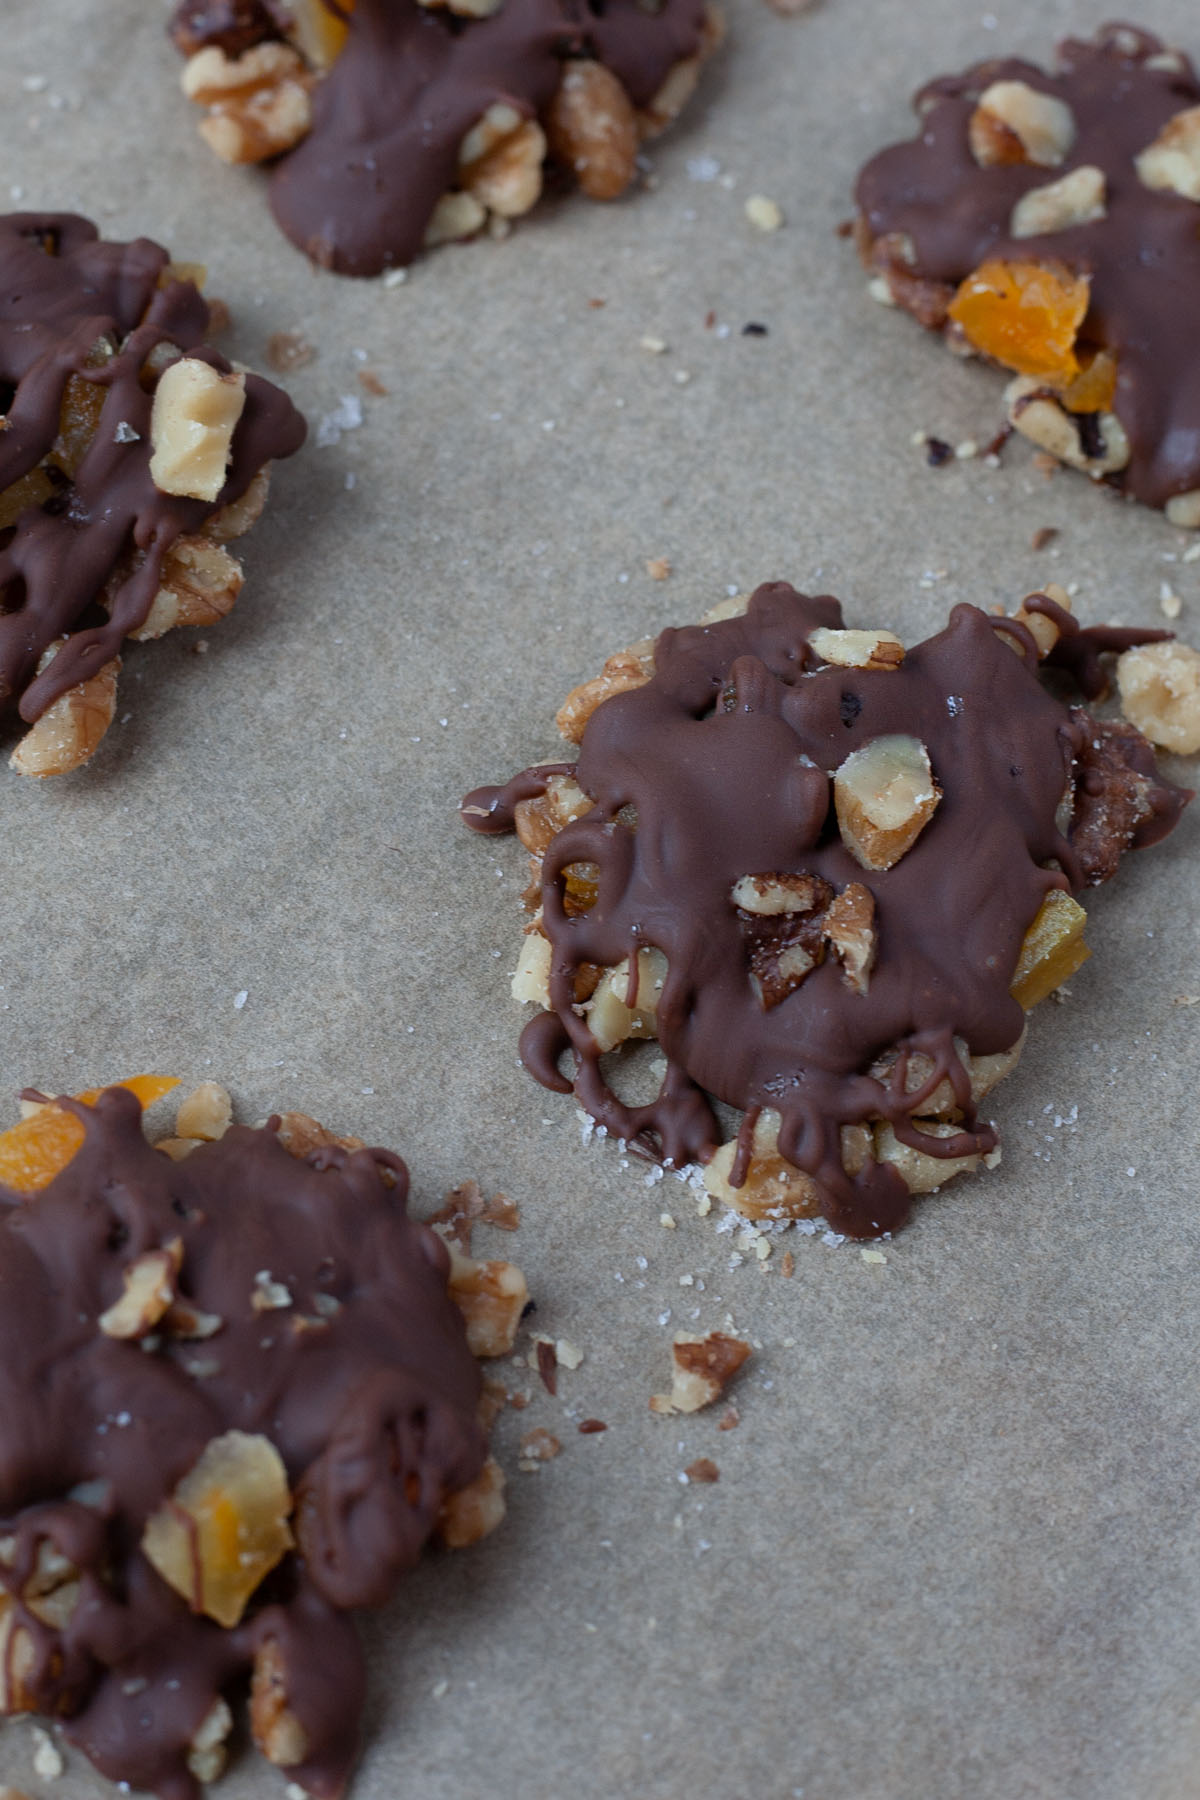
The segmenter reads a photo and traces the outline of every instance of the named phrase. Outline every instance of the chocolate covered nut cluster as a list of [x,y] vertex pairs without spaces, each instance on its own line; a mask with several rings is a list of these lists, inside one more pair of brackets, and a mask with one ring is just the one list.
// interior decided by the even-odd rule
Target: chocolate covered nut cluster
[[932,82],[916,96],[920,136],[882,151],[862,170],[857,187],[860,247],[888,297],[961,351],[981,353],[1014,373],[1005,397],[1010,424],[1055,458],[1164,511],[1177,526],[1200,527],[1200,352],[1194,323],[1200,299],[1200,82],[1188,57],[1133,26],[1113,24],[1091,41],[1064,41],[1053,74],[1023,60],[992,61]]
[[145,239],[130,244],[102,243],[91,223],[71,215],[16,214],[0,219],[0,703],[29,727],[11,759],[19,773],[44,776],[70,771],[91,758],[113,718],[122,643],[157,638],[180,624],[214,624],[230,610],[242,585],[242,568],[226,546],[254,523],[266,499],[269,463],[300,448],[305,423],[279,388],[232,366],[204,342],[210,311],[188,269],[172,265],[165,250]]
[[[958,605],[942,633],[908,649],[890,632],[845,630],[839,602],[776,584],[620,655],[568,699],[558,719],[579,760],[530,768],[502,788],[479,789],[462,803],[465,822],[482,832],[515,830],[533,857],[532,912],[513,992],[542,1006],[520,1040],[525,1065],[550,1089],[571,1092],[608,1132],[674,1165],[703,1162],[708,1190],[756,1220],[824,1216],[839,1229],[864,1237],[899,1226],[917,1195],[993,1156],[998,1137],[979,1104],[1019,1057],[1028,1010],[1081,965],[1085,914],[1075,895],[1112,875],[1124,853],[1166,835],[1189,796],[1158,775],[1151,743],[1131,725],[1061,703],[1038,678],[1042,657],[1070,672],[1093,699],[1107,683],[1100,656],[1168,635],[1078,627],[1060,590],[1028,597],[1010,618]],[[639,1037],[657,1037],[667,1062],[657,1097],[640,1106],[618,1098],[609,1052]],[[723,1144],[712,1098],[743,1110],[738,1137]]]
[[146,1077],[72,1100],[27,1096],[25,1120],[0,1138],[0,1711],[53,1715],[106,1776],[172,1800],[190,1800],[223,1769],[235,1702],[248,1691],[250,1728],[259,1750],[301,1789],[328,1800],[342,1793],[355,1755],[366,1676],[350,1610],[384,1602],[433,1534],[453,1547],[476,1541],[503,1517],[503,1475],[487,1453],[476,1355],[509,1350],[526,1297],[524,1280],[509,1263],[476,1263],[406,1215],[407,1171],[397,1155],[335,1136],[299,1113],[250,1129],[232,1125],[228,1094],[208,1083],[181,1105],[174,1135],[153,1147],[144,1136],[140,1109],[175,1083]]
[[367,275],[410,262],[423,248],[470,237],[486,225],[499,232],[538,201],[547,163],[571,173],[589,197],[612,200],[635,179],[638,145],[668,127],[691,96],[703,61],[719,44],[723,26],[708,0],[469,0],[204,0],[184,0],[174,14],[173,37],[186,58],[183,91],[206,110],[200,130],[216,154],[231,164],[277,159],[270,190],[272,210],[287,236],[315,262],[346,274]]

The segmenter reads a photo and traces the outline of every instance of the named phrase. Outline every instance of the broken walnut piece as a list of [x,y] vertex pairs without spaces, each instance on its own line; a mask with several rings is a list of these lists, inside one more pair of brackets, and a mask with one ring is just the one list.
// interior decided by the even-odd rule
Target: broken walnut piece
[[819,627],[810,633],[808,641],[811,648],[822,661],[831,665],[876,671],[898,668],[903,663],[904,649],[902,641],[891,632],[884,630],[847,630]]
[[277,1638],[264,1637],[256,1653],[251,1676],[250,1699],[250,1721],[254,1742],[265,1758],[275,1766],[289,1768],[303,1762],[309,1751],[308,1736],[301,1722],[291,1708],[284,1651]]
[[719,1332],[710,1332],[706,1337],[677,1331],[672,1346],[672,1386],[669,1394],[651,1396],[649,1404],[652,1411],[663,1416],[695,1412],[719,1399],[728,1384],[752,1353],[750,1345],[735,1337]]
[[222,373],[199,357],[182,357],[163,371],[154,394],[151,423],[152,454],[149,467],[151,479],[160,492],[215,503],[225,483],[227,467],[231,456],[234,433],[245,404],[245,375],[240,372]]
[[1019,240],[1062,232],[1106,217],[1106,179],[1102,170],[1094,165],[1081,165],[1056,181],[1026,192],[1014,206],[1009,225],[1010,236]]
[[1086,409],[1086,419],[1067,408],[1066,392],[1055,392],[1040,379],[1023,375],[1015,378],[1004,391],[1007,422],[1020,434],[1060,462],[1098,479],[1126,468],[1131,458],[1131,446],[1120,420],[1111,411]]
[[[527,118],[505,103],[494,103],[465,140],[460,155],[462,184],[471,197],[498,218],[509,219],[525,215],[534,205],[542,192],[542,166],[547,150],[545,133],[535,119]],[[504,115],[503,123],[497,123],[497,115]]]
[[226,1701],[219,1695],[192,1736],[188,1749],[187,1764],[190,1773],[199,1781],[205,1784],[215,1782],[224,1771],[227,1760],[226,1741],[233,1728],[233,1715]]
[[[66,691],[43,712],[18,743],[10,757],[10,766],[21,775],[44,777],[68,773],[88,762],[98,747],[115,717],[118,674],[122,666],[119,656],[104,664],[96,674]],[[48,646],[38,663],[38,674],[43,673],[68,640],[63,637]]]
[[1126,649],[1118,659],[1116,671],[1123,715],[1154,744],[1181,756],[1200,752],[1200,651],[1175,639]]
[[297,50],[276,40],[257,44],[234,59],[213,44],[201,50],[187,61],[180,80],[186,97],[209,110],[198,130],[219,158],[229,164],[258,163],[292,148],[309,130],[311,123],[310,90],[313,78]]
[[466,1487],[447,1496],[443,1502],[436,1529],[439,1539],[445,1547],[452,1549],[468,1547],[490,1534],[504,1518],[506,1509],[504,1496],[506,1483],[503,1471],[494,1457],[489,1455],[478,1477]]
[[1049,167],[1061,165],[1075,141],[1075,124],[1071,109],[1065,102],[1037,90],[1020,80],[995,81],[981,94],[967,127],[970,149],[979,166],[990,167],[1026,163]]
[[172,1305],[175,1298],[176,1280],[182,1264],[183,1250],[182,1239],[174,1238],[160,1249],[144,1252],[123,1271],[124,1290],[122,1296],[98,1318],[99,1329],[113,1339],[140,1339],[150,1332]]
[[823,923],[824,934],[841,962],[844,978],[849,986],[862,995],[867,994],[877,946],[875,926],[875,900],[869,889],[858,883],[851,883],[827,906]]
[[645,685],[654,674],[654,639],[645,639],[611,656],[605,662],[600,676],[582,684],[571,691],[556,715],[555,723],[563,737],[574,744],[581,743],[586,724],[599,705],[613,696]]
[[875,871],[890,869],[907,853],[934,814],[942,793],[933,777],[927,751],[920,741],[903,733],[875,738],[847,758],[834,775],[834,798],[840,832],[847,849],[864,868]]
[[555,159],[572,170],[583,192],[595,200],[612,200],[625,192],[635,176],[638,139],[638,124],[633,105],[620,81],[607,67],[589,58],[566,61],[562,79],[550,104],[546,120],[548,148]]
[[233,1430],[211,1440],[170,1497],[147,1521],[141,1540],[142,1552],[165,1581],[187,1601],[193,1612],[206,1614],[228,1629],[236,1625],[257,1586],[294,1545],[287,1521],[293,1507],[283,1460],[268,1438]]
[[1194,106],[1174,115],[1164,126],[1154,141],[1134,159],[1139,178],[1145,186],[1157,190],[1170,190],[1188,200],[1200,202],[1200,106]]
[[464,1321],[468,1346],[476,1357],[491,1357],[505,1354],[512,1349],[520,1319],[528,1300],[528,1287],[524,1276],[516,1265],[500,1260],[479,1261],[464,1255],[453,1240],[445,1240],[451,1259],[448,1290]]

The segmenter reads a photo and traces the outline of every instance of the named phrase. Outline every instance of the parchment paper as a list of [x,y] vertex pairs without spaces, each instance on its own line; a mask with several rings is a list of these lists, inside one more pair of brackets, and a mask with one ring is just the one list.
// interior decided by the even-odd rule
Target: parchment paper
[[[651,151],[656,187],[612,207],[552,200],[507,241],[438,252],[395,288],[315,274],[273,229],[259,172],[220,169],[197,140],[157,0],[3,0],[3,202],[91,213],[111,236],[149,235],[200,261],[235,315],[229,352],[260,367],[271,331],[301,328],[320,354],[288,384],[315,425],[309,449],[277,473],[270,511],[244,546],[248,585],[226,624],[129,652],[111,739],[86,773],[45,785],[2,779],[0,1090],[72,1089],[146,1069],[227,1081],[245,1120],[291,1106],[403,1152],[422,1208],[470,1174],[520,1203],[517,1238],[479,1231],[476,1251],[520,1258],[538,1301],[532,1325],[584,1350],[552,1401],[526,1366],[503,1371],[532,1400],[497,1428],[510,1479],[509,1519],[479,1550],[428,1558],[389,1611],[367,1623],[372,1692],[356,1800],[1177,1800],[1200,1793],[1196,1130],[1198,947],[1199,814],[1094,898],[1090,964],[1036,1018],[1022,1066],[993,1098],[1005,1145],[1001,1170],[927,1200],[881,1264],[794,1232],[795,1278],[745,1262],[685,1188],[582,1139],[573,1103],[537,1089],[515,1058],[521,1011],[509,997],[525,859],[512,843],[472,839],[454,817],[463,790],[556,752],[553,708],[609,651],[770,577],[839,593],[851,619],[925,636],[958,599],[1007,603],[1048,579],[1076,581],[1083,618],[1157,621],[1163,581],[1183,595],[1182,631],[1200,636],[1200,572],[1161,517],[1036,469],[1019,443],[994,473],[975,460],[929,470],[913,432],[986,442],[999,420],[1000,378],[952,360],[910,320],[870,303],[852,247],[834,235],[861,160],[911,127],[908,94],[927,77],[993,53],[1047,56],[1056,37],[1100,24],[1110,1],[830,0],[789,21],[756,0],[726,0],[732,40],[683,123]],[[720,1328],[728,1318],[758,1346],[735,1393],[742,1424],[651,1416],[673,1328]],[[0,1733],[0,1776],[36,1797],[110,1794],[74,1750],[56,1782],[34,1774],[28,1722]],[[221,1790],[232,1800],[282,1795],[284,1778],[243,1754]],[[517,1438],[538,1423],[561,1438],[563,1453],[535,1475],[517,1471]],[[1148,22],[1200,54],[1200,27],[1188,0],[1161,0]],[[315,427],[353,394],[364,422],[321,449]],[[743,216],[755,192],[783,205],[785,229],[764,237]],[[700,1455],[720,1465],[715,1487],[680,1479]]]

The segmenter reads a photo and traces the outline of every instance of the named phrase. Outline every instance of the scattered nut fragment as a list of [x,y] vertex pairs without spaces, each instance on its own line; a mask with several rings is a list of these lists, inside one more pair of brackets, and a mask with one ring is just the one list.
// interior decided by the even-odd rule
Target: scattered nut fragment
[[846,983],[861,995],[867,994],[877,946],[874,922],[875,902],[870,890],[858,883],[851,883],[834,899],[825,912],[823,930],[841,962]]
[[629,958],[604,972],[586,1008],[588,1027],[604,1053],[631,1039],[653,1038],[656,1034],[658,1001],[668,974],[667,958],[657,948],[650,947],[637,951],[636,985],[631,983]]
[[7,1714],[37,1710],[37,1699],[33,1689],[39,1658],[38,1649],[32,1634],[17,1618],[14,1604],[6,1591],[0,1591],[0,1713]]
[[1023,239],[1059,232],[1104,218],[1106,214],[1106,179],[1102,170],[1093,165],[1081,165],[1056,181],[1026,193],[1014,206],[1009,229],[1013,239]]
[[1127,650],[1118,658],[1116,671],[1123,715],[1155,744],[1177,754],[1190,755],[1200,751],[1200,651],[1172,639]]
[[885,630],[837,630],[821,627],[812,632],[808,642],[816,655],[826,664],[869,670],[888,670],[897,668],[903,663],[904,649],[902,641],[892,633]]
[[[707,1194],[753,1221],[819,1217],[826,1198],[810,1176],[787,1161],[777,1149],[781,1117],[775,1109],[763,1108],[756,1118],[751,1135],[750,1154],[743,1182],[735,1188],[731,1178],[740,1145],[737,1137],[718,1147],[704,1168],[703,1177]],[[850,1173],[856,1172],[870,1153],[871,1139],[867,1126],[843,1126],[841,1139],[843,1164]]]
[[784,214],[778,203],[768,197],[757,194],[747,199],[744,209],[747,220],[758,230],[764,233],[772,233],[777,231],[784,225]]
[[[185,536],[175,541],[164,557],[159,588],[143,623],[127,635],[135,642],[156,640],[177,627],[214,625],[230,613],[243,586],[243,566],[210,534]],[[117,594],[125,573],[119,570],[106,586],[105,603]]]
[[[1053,601],[1066,612],[1071,612],[1071,600],[1065,589],[1058,583],[1048,583],[1045,588],[1027,597],[1011,616],[1027,630],[1035,641],[1039,658],[1048,656],[1061,636],[1060,627],[1052,617],[1045,613],[1029,609],[1027,601],[1045,597]],[[1015,637],[1002,632],[1001,634],[1020,656],[1026,654],[1026,647]]]
[[689,1482],[697,1484],[716,1484],[720,1478],[720,1471],[718,1466],[712,1459],[704,1457],[695,1460],[685,1468],[684,1472]]
[[245,405],[245,375],[239,371],[224,374],[199,357],[181,357],[164,371],[155,390],[151,422],[152,455],[150,463],[150,477],[160,492],[215,502],[225,484],[235,430]]
[[523,939],[516,970],[512,976],[511,991],[513,998],[522,1003],[536,1003],[548,1009],[550,1005],[549,980],[552,957],[552,950],[549,940],[538,931],[532,931]]
[[566,61],[562,79],[548,110],[545,124],[550,154],[573,171],[584,193],[596,200],[613,200],[626,191],[636,172],[638,129],[632,102],[618,78],[605,66],[589,58]]
[[[1068,412],[1062,399],[1035,377],[1018,376],[1005,388],[1004,399],[1008,421],[1021,434],[1057,460],[1096,478],[1125,469],[1132,453],[1126,433],[1118,418],[1111,412],[1077,415]],[[1196,515],[1200,522],[1200,504]],[[1166,510],[1170,519],[1170,502]]]
[[256,1272],[254,1286],[250,1299],[252,1310],[257,1313],[290,1308],[293,1304],[293,1297],[286,1285],[274,1279],[268,1269]]
[[272,369],[280,373],[289,373],[305,366],[313,361],[317,353],[315,348],[299,330],[282,330],[274,333],[267,339],[266,360]]
[[1200,488],[1187,493],[1173,496],[1166,502],[1165,511],[1168,522],[1177,527],[1187,529],[1200,529]]
[[561,1453],[561,1443],[553,1434],[541,1427],[536,1427],[521,1437],[520,1444],[520,1469],[527,1471],[535,1469],[540,1465],[556,1458]]
[[214,1141],[221,1139],[232,1123],[232,1100],[228,1091],[215,1082],[207,1081],[202,1083],[179,1104],[176,1120],[177,1137]]
[[528,1299],[527,1282],[519,1268],[503,1260],[477,1261],[462,1254],[454,1242],[448,1241],[451,1263],[448,1290],[464,1320],[468,1345],[475,1357],[501,1356],[512,1349],[520,1319]]
[[494,1457],[489,1456],[479,1476],[467,1487],[447,1496],[443,1503],[437,1529],[441,1542],[449,1549],[468,1547],[491,1533],[505,1517],[505,1475]]
[[458,241],[471,237],[486,224],[487,209],[473,194],[462,191],[449,191],[438,200],[425,232],[423,241],[426,248],[431,248],[443,243]]
[[165,1314],[175,1300],[175,1282],[182,1264],[183,1248],[181,1239],[177,1238],[160,1249],[143,1253],[123,1271],[124,1291],[121,1298],[99,1316],[99,1328],[106,1335],[115,1339],[134,1339],[144,1337]]
[[542,166],[546,152],[546,137],[540,125],[534,120],[518,116],[515,128],[462,170],[462,181],[468,192],[493,214],[502,219],[518,217],[529,211],[539,198],[542,188]]
[[276,1638],[266,1637],[257,1650],[251,1676],[250,1715],[252,1732],[256,1746],[271,1763],[280,1767],[292,1767],[304,1760],[309,1749],[306,1731],[290,1706],[283,1649]]
[[294,1544],[287,1521],[293,1507],[286,1471],[278,1451],[267,1437],[231,1431],[211,1440],[167,1502],[148,1519],[141,1540],[142,1551],[161,1576],[187,1601],[193,1612],[202,1612],[229,1629],[237,1624],[252,1593]]
[[1180,112],[1169,119],[1152,144],[1135,158],[1137,173],[1144,185],[1155,190],[1168,189],[1191,201],[1200,201],[1200,105]]
[[309,1116],[296,1112],[285,1112],[279,1116],[277,1134],[281,1143],[288,1153],[299,1159],[307,1158],[313,1151],[333,1145],[349,1150],[363,1149],[365,1141],[356,1137],[335,1135]]
[[742,876],[734,885],[730,895],[734,904],[742,910],[758,916],[768,917],[809,912],[820,903],[828,885],[813,876],[784,872]]
[[716,1331],[704,1336],[677,1332],[672,1347],[673,1366],[671,1394],[652,1396],[649,1404],[652,1411],[663,1416],[679,1413],[693,1413],[712,1403],[720,1397],[728,1383],[752,1353],[750,1345],[735,1337]]
[[[10,766],[20,774],[41,777],[67,773],[89,761],[111,724],[116,710],[117,679],[121,666],[120,658],[113,658],[93,676],[65,692],[46,709],[19,742],[10,757]],[[41,675],[66,642],[61,638],[49,646],[37,663]]]
[[646,560],[646,572],[651,579],[657,581],[665,581],[671,576],[672,566],[668,558],[664,557],[656,557]]
[[933,777],[925,745],[911,736],[897,734],[876,738],[849,756],[834,775],[834,797],[840,831],[848,850],[865,869],[880,871],[892,868],[911,848],[935,811],[942,793]]
[[1055,97],[1037,91],[1021,80],[1006,80],[992,83],[981,95],[968,125],[969,145],[977,163],[985,168],[1022,162],[1049,167],[1061,165],[1075,141],[1075,125],[1070,106]]
[[214,44],[201,50],[187,61],[180,80],[186,97],[210,110],[198,129],[217,157],[230,164],[257,163],[295,146],[311,126],[310,77],[297,50],[275,40],[257,44],[233,60]]

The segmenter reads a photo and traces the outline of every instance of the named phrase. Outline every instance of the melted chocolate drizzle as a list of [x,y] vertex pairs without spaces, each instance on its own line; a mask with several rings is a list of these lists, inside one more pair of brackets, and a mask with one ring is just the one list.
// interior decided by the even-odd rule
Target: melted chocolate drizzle
[[[460,143],[493,103],[506,102],[527,118],[543,113],[560,85],[564,58],[590,56],[613,70],[637,108],[649,104],[676,63],[696,53],[701,42],[705,0],[663,0],[657,11],[632,0],[506,0],[492,16],[476,20],[407,0],[356,0],[344,49],[313,90],[311,131],[277,166],[269,189],[272,211],[285,234],[316,263],[342,273],[366,277],[416,258],[438,200],[458,183]],[[176,14],[175,31],[190,46],[207,41],[244,47],[245,21],[240,18],[197,38],[195,0],[187,0]],[[280,35],[261,14],[258,37]]]
[[[39,1711],[67,1717],[66,1732],[107,1776],[172,1800],[195,1800],[201,1790],[185,1764],[189,1741],[218,1695],[245,1677],[266,1639],[281,1650],[289,1705],[308,1735],[308,1757],[286,1773],[316,1796],[340,1796],[355,1755],[365,1678],[349,1607],[382,1603],[429,1536],[444,1496],[474,1480],[486,1453],[475,1410],[481,1379],[447,1288],[448,1254],[437,1236],[407,1216],[405,1165],[389,1151],[325,1148],[298,1162],[283,1149],[271,1128],[235,1129],[176,1164],[145,1143],[136,1099],[113,1088],[91,1108],[65,1102],[87,1127],[83,1148],[42,1194],[24,1201],[0,1188],[0,1535],[15,1538],[15,1558],[0,1574],[37,1649],[32,1685]],[[269,1575],[240,1625],[230,1631],[191,1611],[139,1552],[141,1529],[212,1439],[229,1430],[266,1434],[280,1452],[296,1495],[295,1525],[304,1546]],[[180,1290],[197,1309],[220,1316],[220,1330],[199,1342],[162,1334],[144,1344],[105,1337],[96,1320],[122,1293],[122,1270],[136,1257],[178,1238],[184,1245]],[[82,1571],[81,1598],[61,1632],[42,1622],[19,1598],[44,1539]],[[293,1296],[289,1307],[256,1313],[251,1299],[264,1269]]]
[[[1102,878],[1100,853],[1082,859],[1057,820],[1066,793],[1079,791],[1090,837],[1105,830],[1114,854],[1166,835],[1190,796],[1156,776],[1150,746],[1127,726],[1105,726],[1057,701],[1037,680],[1034,640],[1020,628],[960,604],[942,633],[908,650],[899,669],[877,672],[820,665],[807,640],[816,626],[842,628],[840,604],[774,583],[757,590],[744,617],[662,633],[655,648],[656,673],[648,684],[605,701],[588,720],[574,776],[596,805],[556,835],[543,857],[542,904],[552,955],[549,1010],[530,1020],[520,1040],[525,1064],[546,1087],[575,1094],[608,1131],[678,1164],[707,1158],[720,1140],[707,1093],[744,1110],[742,1174],[758,1109],[781,1113],[780,1151],[821,1185],[832,1224],[860,1236],[897,1227],[909,1211],[909,1194],[896,1170],[870,1161],[854,1176],[841,1163],[841,1126],[886,1118],[904,1144],[945,1158],[989,1151],[995,1129],[978,1119],[954,1037],[979,1056],[1009,1049],[1020,1036],[1025,1015],[1009,990],[1024,936],[1048,891]],[[763,1009],[731,890],[741,876],[769,873],[816,876],[836,891],[860,882],[874,895],[877,954],[866,996],[854,991],[829,957],[778,1003]],[[889,871],[864,870],[841,842],[829,777],[854,749],[890,734],[915,735],[926,747],[943,798],[915,844]],[[640,946],[661,949],[670,965],[657,1008],[658,1036],[669,1066],[660,1093],[648,1106],[626,1106],[607,1083],[597,1045],[575,1004],[575,974],[585,963],[612,967]],[[512,826],[515,803],[544,788],[552,769],[533,769],[463,801],[465,822],[484,832]],[[912,1124],[941,1079],[951,1079],[963,1122],[954,1137],[932,1138]],[[587,911],[565,909],[565,872],[581,862],[598,867],[598,901]],[[918,1051],[931,1057],[935,1071],[920,1092],[906,1093],[907,1060]],[[891,1048],[900,1052],[887,1084],[866,1071]],[[1123,809],[1100,805],[1110,786],[1132,799]],[[573,1082],[558,1067],[564,1051],[574,1055]]]
[[[69,379],[76,375],[105,391],[98,427],[72,480],[47,464],[57,490],[46,503],[30,505],[0,538],[0,707],[16,700],[21,718],[32,724],[65,691],[92,676],[116,655],[125,636],[143,623],[157,593],[164,555],[178,537],[198,531],[221,507],[241,497],[262,466],[301,447],[305,423],[281,389],[250,373],[226,483],[216,503],[162,494],[150,479],[152,387],[141,375],[146,359],[159,343],[172,343],[225,373],[231,365],[202,341],[210,319],[208,305],[191,281],[163,280],[169,253],[145,238],[126,245],[101,241],[93,224],[73,215],[17,214],[0,218],[0,391],[10,395],[0,436],[0,493],[43,465],[59,437],[61,408]],[[88,367],[89,354],[101,338],[116,352],[101,367]],[[35,674],[43,651],[64,634],[68,640],[41,676]]]
[[[1141,182],[1133,162],[1175,114],[1200,103],[1200,79],[1185,57],[1180,70],[1147,66],[1165,47],[1159,39],[1130,25],[1111,25],[1091,41],[1068,39],[1058,47],[1059,70],[1052,75],[1021,59],[990,61],[929,83],[914,99],[922,121],[919,138],[886,148],[864,167],[855,191],[867,238],[879,248],[893,234],[905,234],[915,248],[915,263],[898,266],[903,280],[914,282],[913,311],[922,309],[921,284],[946,284],[952,291],[986,259],[1055,261],[1091,278],[1090,302],[1079,340],[1115,352],[1118,372],[1114,407],[1132,447],[1129,466],[1106,480],[1159,508],[1174,496],[1200,489],[1200,342],[1195,325],[1200,302],[1200,205],[1169,190],[1151,190]],[[1077,137],[1059,169],[1022,164],[985,168],[977,165],[968,144],[968,123],[980,94],[991,82],[1018,80],[1069,105]],[[1106,216],[1091,223],[1020,240],[1009,236],[1009,220],[1020,197],[1081,165],[1095,165],[1106,175]],[[934,306],[924,322],[941,325],[945,301]]]

